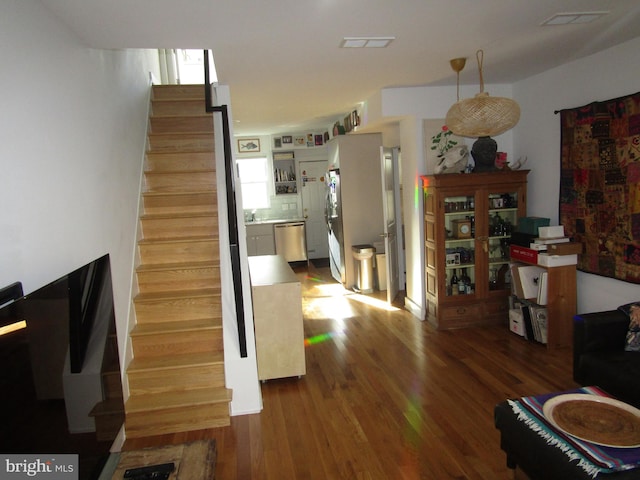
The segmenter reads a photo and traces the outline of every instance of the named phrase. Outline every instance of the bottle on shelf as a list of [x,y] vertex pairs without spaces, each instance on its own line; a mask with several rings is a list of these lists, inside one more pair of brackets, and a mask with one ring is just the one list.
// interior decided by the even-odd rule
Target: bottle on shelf
[[454,269],[450,284],[451,286],[451,291],[452,295],[457,295],[460,293],[459,290],[459,279],[457,275],[457,271]]
[[467,268],[463,268],[461,274],[459,281],[459,285],[462,285],[462,288],[465,294],[467,294],[471,293],[471,280],[467,272]]
[[467,293],[466,290],[466,286],[462,279],[462,278],[459,279],[458,288],[458,293],[461,295],[463,295]]

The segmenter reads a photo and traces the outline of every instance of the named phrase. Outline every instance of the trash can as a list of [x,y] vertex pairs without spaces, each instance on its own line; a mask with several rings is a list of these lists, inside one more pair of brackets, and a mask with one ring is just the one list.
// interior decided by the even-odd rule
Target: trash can
[[355,290],[361,293],[372,293],[374,280],[373,267],[375,249],[372,245],[366,244],[361,245],[356,245],[352,246],[352,253],[355,260],[356,281]]

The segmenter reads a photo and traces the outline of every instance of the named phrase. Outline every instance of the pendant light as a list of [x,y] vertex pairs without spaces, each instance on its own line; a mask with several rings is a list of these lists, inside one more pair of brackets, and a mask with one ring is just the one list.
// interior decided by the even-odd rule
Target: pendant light
[[[446,125],[455,134],[467,137],[485,137],[498,135],[508,130],[517,124],[520,116],[520,107],[514,100],[502,97],[492,97],[484,91],[484,84],[482,67],[483,59],[483,50],[477,50],[476,55],[478,64],[480,84],[480,92],[474,98],[459,100],[459,91],[457,102],[451,106],[446,116]],[[464,66],[464,61],[461,66],[458,58],[451,61],[451,66],[458,75],[458,86],[459,84],[459,72]]]
[[457,76],[457,101],[461,100],[460,99],[459,94],[459,83],[460,73],[464,68],[466,64],[466,57],[462,57],[460,58],[451,59],[450,62],[451,68],[456,72]]

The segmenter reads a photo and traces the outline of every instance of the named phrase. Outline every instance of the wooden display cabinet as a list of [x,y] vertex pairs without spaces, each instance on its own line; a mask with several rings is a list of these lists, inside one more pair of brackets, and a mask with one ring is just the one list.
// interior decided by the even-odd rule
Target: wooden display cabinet
[[[439,329],[457,328],[475,325],[503,323],[507,326],[509,305],[508,298],[511,292],[509,265],[509,246],[511,233],[517,225],[517,219],[526,215],[526,191],[528,170],[422,176],[424,208],[425,254],[425,281],[427,320]],[[451,282],[454,272],[460,282],[463,275],[468,279],[463,288],[452,287]]]

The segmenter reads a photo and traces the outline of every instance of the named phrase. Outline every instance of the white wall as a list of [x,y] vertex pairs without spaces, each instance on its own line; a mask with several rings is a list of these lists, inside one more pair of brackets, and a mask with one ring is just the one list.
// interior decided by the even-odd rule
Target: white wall
[[83,47],[75,37],[36,0],[3,0],[0,18],[0,43],[3,47],[3,65],[0,75],[0,92],[2,108],[0,119],[0,163],[2,170],[2,187],[0,193],[0,286],[22,280],[26,294],[107,252],[111,256],[116,319],[119,329],[128,318],[132,266],[142,163],[146,132],[150,70],[157,74],[157,53],[150,51],[114,51],[94,50]]
[[[528,179],[528,214],[552,218],[552,223],[558,221],[560,157],[560,115],[553,114],[555,110],[576,107],[596,101],[601,101],[637,92],[640,88],[640,38],[583,59],[559,67],[517,83],[513,87],[514,97],[520,105],[522,113],[520,122],[514,129],[515,156],[528,156],[527,168],[531,169]],[[640,287],[634,284],[578,272],[578,313],[584,313],[612,309],[622,304],[640,299]]]
[[[233,416],[260,412],[263,406],[260,386],[258,378],[252,299],[246,245],[246,229],[241,217],[242,213],[242,201],[240,189],[236,189],[235,198],[237,205],[239,246],[241,265],[242,288],[247,356],[243,358],[240,350],[235,300],[233,288],[222,288],[223,331],[225,379],[227,388],[232,389],[232,400],[229,413]],[[217,175],[218,213],[219,224],[221,228],[219,241],[220,245],[221,279],[223,285],[233,286],[233,277],[230,253],[229,225],[228,208],[226,194],[226,180],[224,175]],[[215,92],[219,105],[231,105],[231,96],[228,86],[219,85]],[[216,142],[216,171],[225,171],[225,160],[222,142]],[[222,115],[214,114],[216,133],[222,130]],[[233,135],[232,107],[228,112],[231,135]],[[234,169],[234,185],[241,185],[237,175],[237,169]],[[237,154],[234,150],[232,162],[234,163]]]

